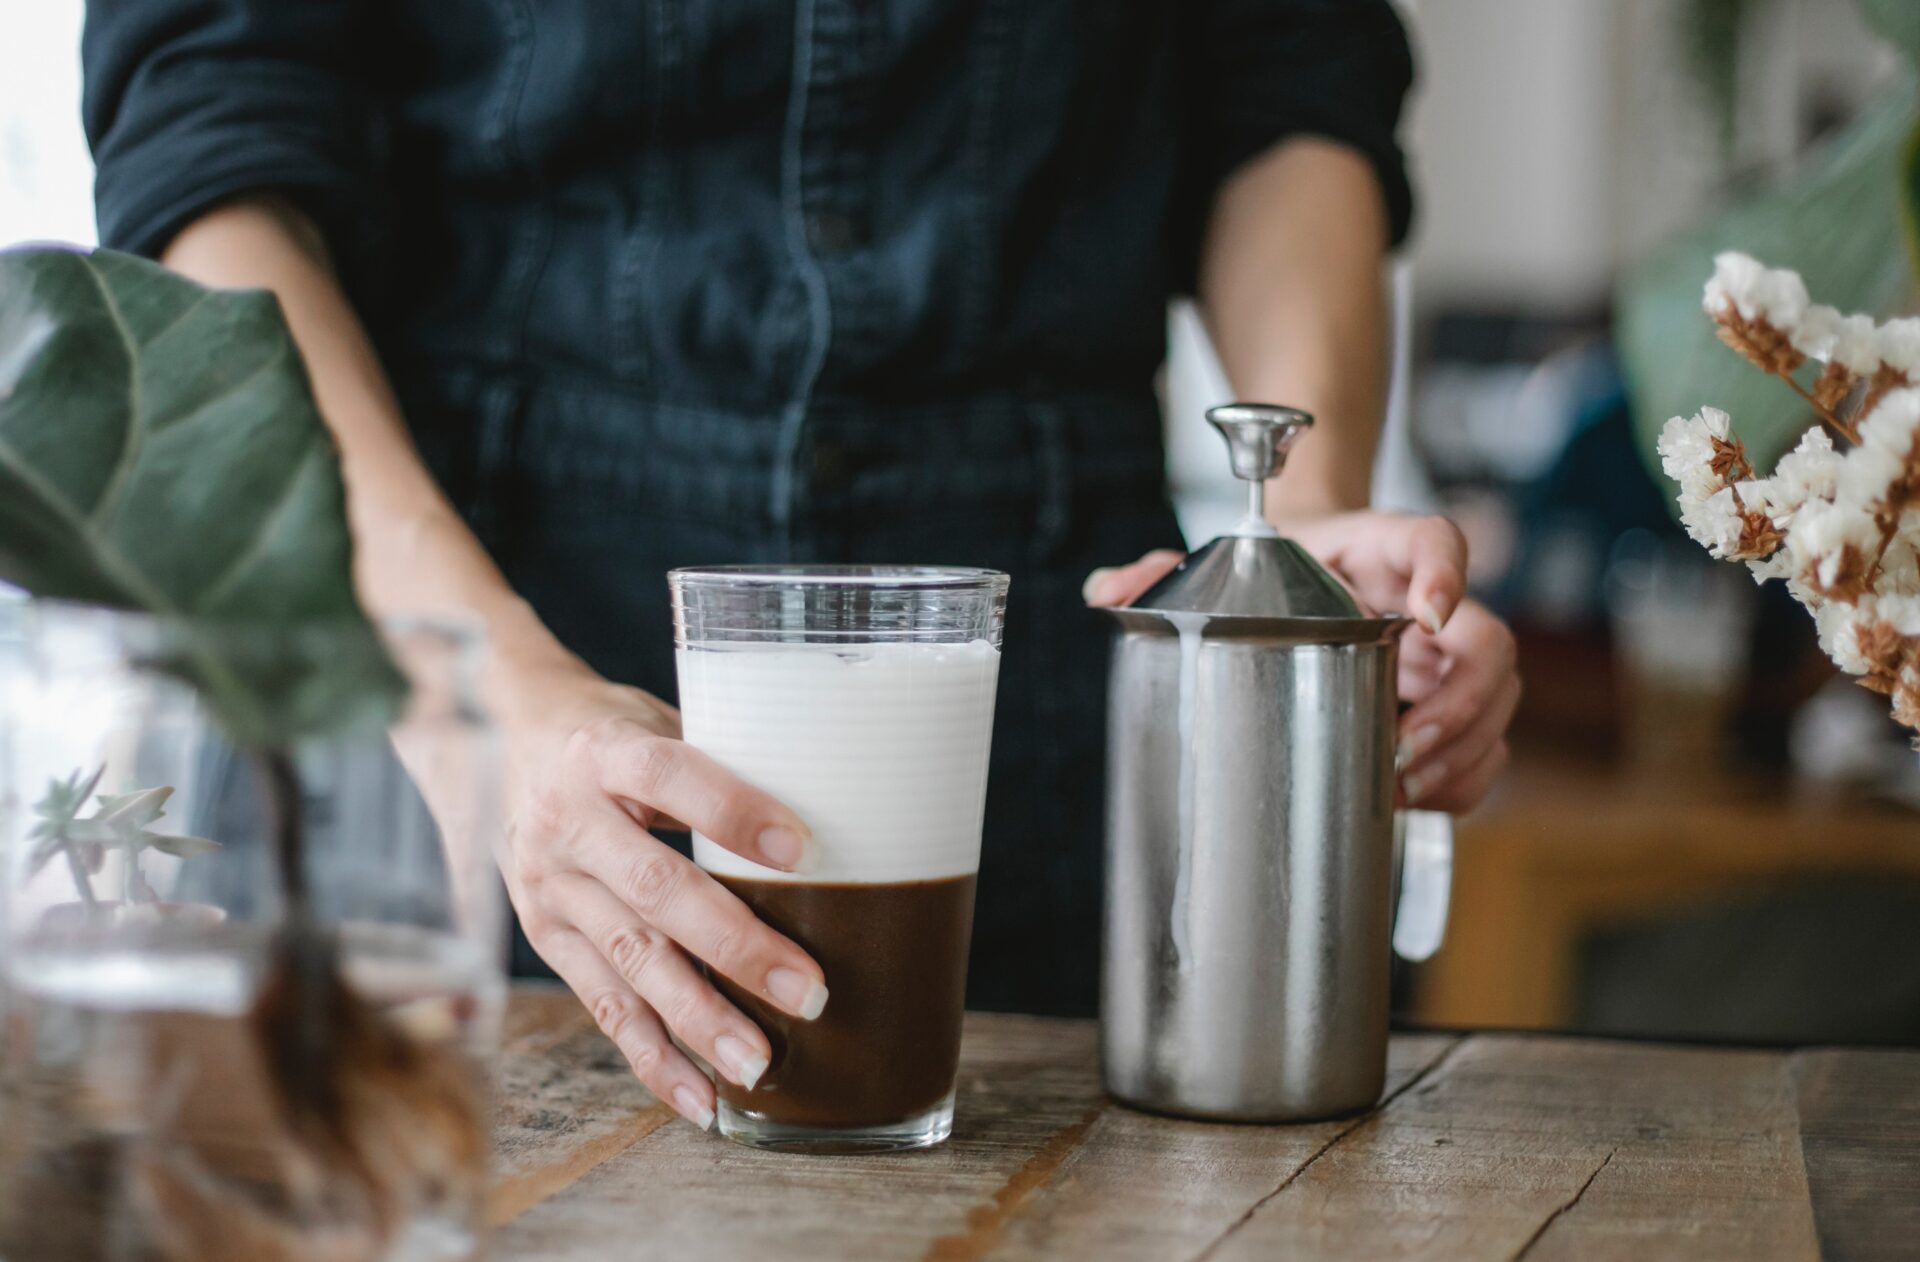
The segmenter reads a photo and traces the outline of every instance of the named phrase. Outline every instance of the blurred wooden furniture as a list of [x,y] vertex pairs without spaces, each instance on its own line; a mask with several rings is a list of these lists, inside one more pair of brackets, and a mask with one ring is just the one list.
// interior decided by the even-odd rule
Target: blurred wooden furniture
[[1633,773],[1574,763],[1516,763],[1494,800],[1458,825],[1451,914],[1445,946],[1415,974],[1412,1016],[1419,1024],[1553,1029],[1573,1018],[1581,940],[1595,929],[1817,874],[1920,874],[1920,818],[1908,811],[1817,794],[1783,795],[1764,786],[1708,775]]
[[495,1256],[532,1262],[620,1258],[963,1262],[975,1259],[1565,1258],[1794,1259],[1910,1256],[1920,1222],[1920,1052],[1790,1052],[1695,1048],[1525,1035],[1396,1035],[1384,1102],[1362,1117],[1289,1127],[1205,1124],[1138,1114],[1109,1102],[1098,1088],[1095,1026],[1083,1022],[972,1014],[966,1028],[956,1132],[949,1144],[927,1152],[864,1157],[810,1157],[754,1152],[692,1129],[641,1089],[574,999],[556,990],[521,989],[514,997],[501,1069]]

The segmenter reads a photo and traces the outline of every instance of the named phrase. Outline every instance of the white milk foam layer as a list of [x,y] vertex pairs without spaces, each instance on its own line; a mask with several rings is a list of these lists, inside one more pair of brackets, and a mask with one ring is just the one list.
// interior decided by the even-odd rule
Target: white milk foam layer
[[885,883],[943,878],[974,873],[978,867],[999,651],[983,639],[964,644],[716,644],[678,650],[678,670],[684,739],[731,771],[789,805],[811,829],[813,854],[807,872],[786,873],[751,862],[695,833],[694,857],[703,868],[728,876],[816,883]]

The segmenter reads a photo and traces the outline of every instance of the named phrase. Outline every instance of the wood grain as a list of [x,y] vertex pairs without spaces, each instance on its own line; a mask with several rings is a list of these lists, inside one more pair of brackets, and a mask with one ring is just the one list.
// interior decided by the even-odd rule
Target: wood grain
[[1829,1262],[1850,1262],[1855,1259],[1910,1259],[1920,1254],[1920,1055],[1904,1051],[1819,1050],[1797,1054],[1790,1065],[1798,1097],[1802,1150],[1822,1252]]
[[1794,1095],[1779,1054],[1503,1036],[1475,1036],[1421,1084],[1397,1097],[1333,1147],[1226,1239],[1215,1255],[1223,1259],[1321,1256],[1386,1259],[1410,1257],[1513,1258],[1818,1258],[1811,1212],[1799,1157]]
[[584,1008],[569,992],[557,987],[518,987],[506,1017],[497,1082],[494,1137],[497,1178],[488,1206],[489,1221],[498,1226],[576,1182],[590,1171],[677,1116],[640,1085],[612,1044],[602,1036]]
[[1018,1185],[1031,1158],[1105,1106],[1095,1071],[1095,1031],[1090,1023],[970,1015],[967,1021],[955,1136],[934,1150],[905,1154],[829,1157],[764,1153],[733,1145],[683,1124],[666,1125],[582,1178],[562,1195],[531,1209],[499,1234],[500,1256],[554,1261],[604,1258],[612,1241],[623,1258],[779,1257],[785,1259],[921,1259],[943,1238],[965,1238],[987,1221],[973,1216],[985,1206],[1024,1204]]
[[[1051,1259],[1069,1251],[1088,1257],[1193,1258],[1362,1118],[1293,1126],[1248,1126],[1159,1117],[1115,1106],[1098,1118],[1093,1134],[1055,1178],[1047,1196],[1008,1227],[1004,1246],[988,1255],[994,1259]],[[1392,1044],[1386,1093],[1391,1098],[1435,1063],[1458,1041],[1452,1036],[1424,1035],[1398,1039]]]
[[503,1054],[495,1256],[538,1262],[614,1258],[1013,1262],[1020,1259],[1179,1260],[1272,1258],[1623,1259],[1867,1259],[1914,1256],[1920,1230],[1920,1052],[1774,1051],[1685,1047],[1520,1035],[1402,1035],[1393,1039],[1385,1104],[1362,1117],[1298,1126],[1234,1126],[1151,1116],[1109,1103],[1099,1089],[1093,1024],[977,1014],[967,1018],[955,1136],[946,1146],[914,1154],[816,1157],[756,1152],[694,1130],[652,1100],[570,997],[555,991],[516,994]]
[[1062,1167],[1079,1152],[1093,1126],[1099,1121],[1102,1110],[1096,1106],[1082,1120],[1055,1133],[1042,1148],[995,1192],[991,1201],[968,1212],[965,1232],[936,1238],[924,1254],[924,1262],[975,1262],[995,1252],[1009,1225],[1025,1211],[1037,1195],[1052,1183]]

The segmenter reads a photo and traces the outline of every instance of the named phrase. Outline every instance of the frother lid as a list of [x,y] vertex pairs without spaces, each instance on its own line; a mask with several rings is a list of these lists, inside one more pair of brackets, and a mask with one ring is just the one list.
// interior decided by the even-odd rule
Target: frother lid
[[1372,617],[1331,574],[1294,541],[1279,536],[1227,535],[1216,538],[1192,554],[1133,603],[1131,608],[1165,613],[1190,612],[1218,616],[1298,619],[1363,619]]
[[1279,473],[1291,444],[1312,424],[1312,416],[1297,409],[1263,404],[1235,403],[1210,409],[1206,418],[1225,438],[1235,475],[1249,482],[1249,512],[1240,527],[1195,551],[1120,614],[1143,613],[1159,615],[1202,614],[1212,619],[1247,619],[1247,629],[1284,634],[1297,639],[1341,641],[1373,638],[1400,618],[1377,616],[1364,608],[1330,572],[1294,541],[1281,536],[1261,517],[1265,480]]

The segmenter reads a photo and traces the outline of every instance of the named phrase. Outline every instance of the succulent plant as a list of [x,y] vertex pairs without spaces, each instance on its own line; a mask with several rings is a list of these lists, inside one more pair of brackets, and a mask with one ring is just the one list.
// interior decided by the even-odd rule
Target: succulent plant
[[158,896],[139,870],[139,855],[149,847],[182,859],[219,850],[219,843],[193,835],[159,833],[151,827],[161,816],[174,788],[165,785],[118,794],[98,794],[95,813],[85,817],[79,816],[104,774],[104,765],[86,777],[78,769],[64,780],[54,779],[34,809],[39,821],[29,830],[28,874],[36,873],[56,857],[64,854],[83,905],[92,913],[98,910],[98,900],[89,878],[101,870],[109,847],[124,853],[125,902],[157,902]]

